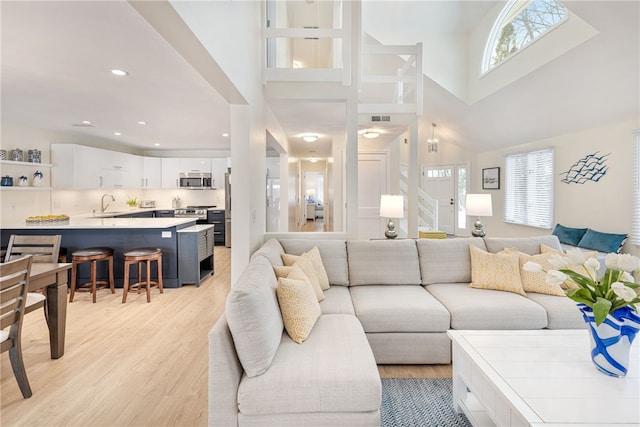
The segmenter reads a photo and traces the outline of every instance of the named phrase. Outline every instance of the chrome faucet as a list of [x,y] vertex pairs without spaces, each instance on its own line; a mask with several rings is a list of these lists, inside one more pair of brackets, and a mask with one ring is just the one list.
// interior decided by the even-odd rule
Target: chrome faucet
[[108,203],[105,207],[104,203],[104,200],[106,196],[111,197],[111,201],[115,201],[115,199],[113,195],[105,193],[105,194],[102,195],[101,204],[101,213],[104,213],[108,207],[109,205]]

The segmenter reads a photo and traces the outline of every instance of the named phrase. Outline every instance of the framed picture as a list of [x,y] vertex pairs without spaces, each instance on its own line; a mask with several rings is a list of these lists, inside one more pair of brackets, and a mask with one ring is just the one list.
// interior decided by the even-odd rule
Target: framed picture
[[493,168],[488,168],[482,169],[482,189],[500,189],[500,167],[495,167]]

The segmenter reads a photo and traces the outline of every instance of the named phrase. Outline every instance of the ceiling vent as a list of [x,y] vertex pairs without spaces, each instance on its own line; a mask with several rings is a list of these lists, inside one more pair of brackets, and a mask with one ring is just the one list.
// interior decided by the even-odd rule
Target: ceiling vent
[[377,115],[379,116],[371,116],[371,122],[378,122],[376,123],[385,122],[391,122],[390,117],[391,116],[381,116]]

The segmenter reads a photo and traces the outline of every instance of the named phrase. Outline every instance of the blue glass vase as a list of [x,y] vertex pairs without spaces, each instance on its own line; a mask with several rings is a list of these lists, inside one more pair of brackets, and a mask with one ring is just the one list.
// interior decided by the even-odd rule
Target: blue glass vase
[[596,325],[592,308],[582,304],[577,304],[590,331],[591,352],[591,358],[596,367],[605,374],[616,377],[626,377],[629,365],[630,348],[633,341],[640,330],[640,316],[629,306],[623,307],[609,314],[601,325]]

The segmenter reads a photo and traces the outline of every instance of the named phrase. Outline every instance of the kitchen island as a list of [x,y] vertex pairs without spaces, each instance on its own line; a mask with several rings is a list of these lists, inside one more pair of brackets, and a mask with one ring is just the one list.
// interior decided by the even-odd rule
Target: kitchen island
[[[163,286],[169,288],[176,288],[180,286],[178,278],[178,260],[179,256],[177,231],[195,225],[196,221],[192,218],[122,218],[72,217],[67,225],[27,225],[23,222],[19,223],[3,223],[1,231],[1,246],[7,246],[10,235],[14,234],[29,235],[62,235],[62,247],[67,248],[69,259],[72,252],[79,249],[96,246],[107,246],[114,249],[114,271],[115,287],[123,288],[124,266],[123,253],[134,248],[145,247],[156,247],[161,249],[163,254],[162,266]],[[80,281],[87,281],[89,276],[89,267],[87,263],[80,265],[78,275]],[[102,277],[106,277],[107,270],[106,263],[98,263],[98,274]],[[132,280],[137,277],[137,268],[132,268],[130,273]]]

